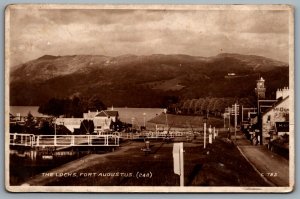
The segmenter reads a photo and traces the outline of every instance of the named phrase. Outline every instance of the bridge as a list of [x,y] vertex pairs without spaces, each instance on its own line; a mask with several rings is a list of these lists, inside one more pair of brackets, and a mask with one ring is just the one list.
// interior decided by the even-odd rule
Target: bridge
[[[10,133],[10,146],[16,146],[39,147],[58,147],[62,148],[76,146],[110,146],[114,147],[120,145],[120,139],[129,140],[138,140],[145,139],[150,140],[169,139],[173,139],[181,137],[190,140],[195,136],[199,137],[203,137],[203,133],[197,132],[169,132],[163,131],[165,132],[150,132],[132,133],[116,132],[102,133],[95,135],[40,135],[28,134],[14,133]],[[208,140],[208,134],[206,138]]]
[[119,143],[120,137],[116,135],[111,134],[109,135],[40,135],[28,134],[10,133],[10,146],[16,146],[39,147],[61,147],[84,146],[119,146]]

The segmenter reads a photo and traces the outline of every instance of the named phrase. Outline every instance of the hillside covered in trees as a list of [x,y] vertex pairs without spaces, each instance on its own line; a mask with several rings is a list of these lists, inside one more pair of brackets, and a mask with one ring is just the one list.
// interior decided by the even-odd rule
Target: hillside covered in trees
[[[145,56],[126,55],[115,57],[91,55],[56,56],[47,55],[15,67],[10,74],[10,105],[27,105],[39,106],[48,102],[51,98],[64,99],[76,96],[88,99],[95,95],[107,106],[124,107],[166,107],[172,104],[182,103],[186,100],[205,98],[252,98],[257,79],[261,76],[266,80],[267,97],[273,98],[277,88],[288,86],[289,69],[288,64],[260,56],[233,54],[222,54],[211,57],[206,57],[183,55],[168,55],[154,54]],[[228,77],[228,73],[235,73],[235,76]],[[191,110],[183,107],[181,111]]]
[[241,106],[247,107],[251,107],[255,106],[255,98],[213,98],[205,97],[207,98],[189,99],[181,100],[180,102],[170,105],[168,109],[170,113],[189,115],[211,115],[219,117],[221,117],[223,112],[224,114],[225,108],[230,107],[235,103],[237,103]]

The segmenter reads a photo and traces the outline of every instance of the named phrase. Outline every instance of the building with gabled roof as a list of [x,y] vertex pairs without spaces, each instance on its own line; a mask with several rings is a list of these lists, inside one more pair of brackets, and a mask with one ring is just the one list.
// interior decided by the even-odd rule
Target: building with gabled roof
[[270,139],[274,136],[275,137],[281,136],[284,134],[289,134],[289,132],[285,132],[289,129],[285,128],[284,127],[284,132],[280,132],[277,130],[281,130],[277,127],[280,126],[284,123],[284,124],[289,123],[289,96],[288,96],[284,98],[285,99],[279,98],[273,105],[262,114],[262,130],[264,141],[266,141]]
[[84,119],[89,119],[93,120],[95,128],[95,131],[98,131],[109,130],[112,122],[116,122],[119,118],[119,114],[118,111],[110,110],[104,110],[100,111],[95,111],[97,112],[88,111],[88,113],[84,113],[83,115]]
[[102,110],[104,111],[100,111],[97,115],[96,113],[95,117],[102,117],[113,118],[111,119],[115,122],[118,118],[119,116],[118,111],[108,110]]
[[74,132],[74,130],[79,128],[82,121],[85,120],[92,120],[94,123],[95,131],[97,132],[101,131],[108,130],[111,128],[111,122],[115,122],[119,119],[119,115],[118,111],[108,110],[103,110],[101,111],[95,111],[97,112],[88,111],[87,113],[83,113],[83,118],[57,118],[55,122],[59,125],[62,124],[68,128],[71,132]]

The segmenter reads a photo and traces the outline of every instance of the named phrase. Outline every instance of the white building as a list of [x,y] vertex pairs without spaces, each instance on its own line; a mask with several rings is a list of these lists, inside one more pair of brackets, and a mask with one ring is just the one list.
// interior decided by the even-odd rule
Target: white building
[[56,122],[57,125],[63,125],[67,127],[73,133],[75,129],[79,129],[80,125],[83,120],[93,120],[96,133],[97,132],[102,131],[110,129],[111,125],[112,122],[116,122],[117,121],[119,116],[118,111],[108,110],[104,110],[99,112],[100,111],[93,112],[89,111],[88,113],[84,113],[82,118],[57,118],[55,122]]
[[280,98],[284,99],[289,96],[289,88],[287,87],[282,88],[284,89],[277,89],[276,94],[276,99],[278,100]]
[[99,131],[106,130],[110,129],[111,123],[117,121],[119,116],[118,111],[108,110],[103,110],[96,114],[93,119],[95,128],[95,131]]
[[[287,95],[284,95],[279,97],[277,102],[270,108],[263,113],[262,118],[262,128],[263,138],[264,144],[271,136],[271,134],[275,136],[275,137],[284,135],[285,134],[289,134],[289,130],[288,126],[289,120],[289,97],[287,92]],[[282,99],[283,96],[286,97]],[[286,92],[282,93],[286,94]]]

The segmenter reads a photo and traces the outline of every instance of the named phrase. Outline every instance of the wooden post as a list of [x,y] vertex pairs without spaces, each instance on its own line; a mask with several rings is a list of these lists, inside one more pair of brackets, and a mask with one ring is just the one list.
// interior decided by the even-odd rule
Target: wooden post
[[235,102],[234,106],[234,110],[235,116],[234,114],[235,118],[235,143],[236,141],[236,135],[237,121],[237,105]]
[[54,140],[54,146],[57,146],[57,139],[56,141],[57,138],[55,133]]
[[34,143],[34,135],[30,137],[31,141],[31,147],[33,147]]
[[75,144],[75,138],[73,134],[71,137],[71,146],[74,146]]
[[204,123],[204,150],[206,147],[206,123]]
[[29,136],[25,135],[24,138],[24,145],[27,146],[27,137]]
[[225,124],[226,126],[225,122],[225,118],[226,114],[224,112],[223,116],[224,122],[224,130],[226,127]]
[[215,139],[216,135],[216,131],[214,126],[213,128],[213,139]]
[[17,137],[17,133],[14,133],[13,138],[13,145],[15,145],[16,137]]
[[183,187],[184,185],[184,158],[183,151],[184,153],[183,147],[183,143],[180,143],[181,147],[180,145],[180,186]]
[[243,125],[243,115],[244,113],[243,108],[243,104],[242,107],[242,114],[241,119],[242,117],[241,122]]
[[231,124],[230,120],[231,116],[231,110],[232,110],[229,106],[228,111],[229,109],[229,126],[228,127],[230,132]]
[[37,136],[36,145],[39,146],[39,142],[40,136],[39,135]]
[[212,136],[213,138],[212,132],[213,134],[212,129],[210,125],[208,132],[209,132],[209,144],[212,144]]

